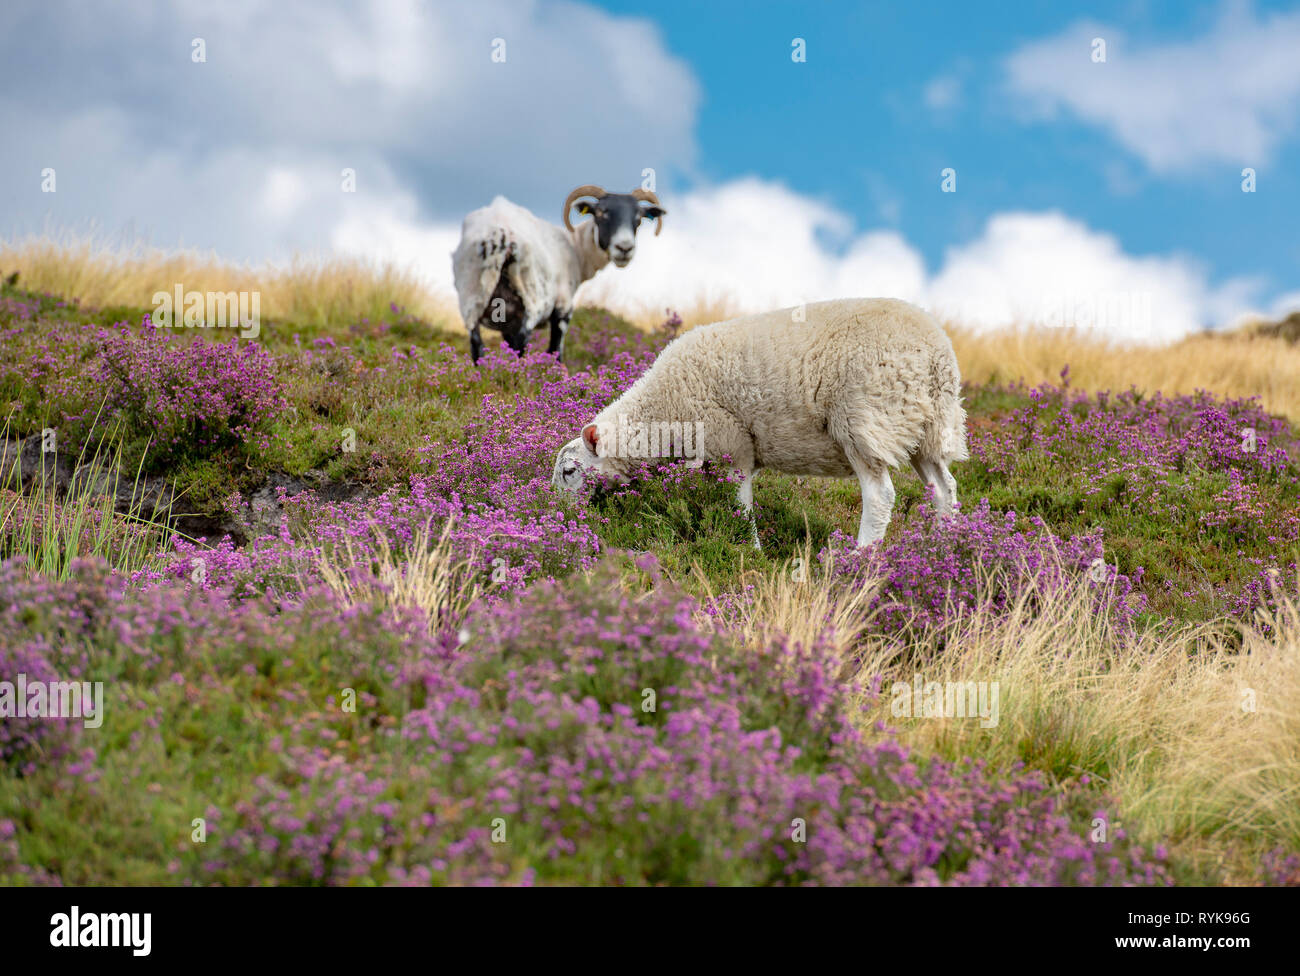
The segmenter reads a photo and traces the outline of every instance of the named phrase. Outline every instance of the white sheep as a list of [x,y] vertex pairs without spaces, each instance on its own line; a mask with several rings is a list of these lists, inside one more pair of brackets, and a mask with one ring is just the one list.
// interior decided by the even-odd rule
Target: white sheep
[[740,477],[737,496],[752,522],[752,476],[761,467],[794,474],[858,478],[864,500],[857,542],[863,546],[884,538],[895,495],[888,469],[908,461],[933,490],[938,513],[949,514],[956,503],[956,485],[947,465],[968,458],[958,365],[951,343],[939,325],[926,312],[905,302],[887,299],[843,299],[734,319],[690,330],[670,344],[647,372],[559,451],[552,483],[561,490],[578,491],[591,471],[622,481],[648,457],[687,456],[699,463],[727,458]]
[[[611,262],[622,269],[633,259],[636,229],[642,219],[656,219],[656,237],[661,230],[665,212],[654,193],[640,188],[629,194],[610,194],[595,185],[583,185],[568,194],[563,211],[564,229],[543,221],[527,210],[498,195],[489,206],[471,212],[463,222],[461,239],[451,259],[462,318],[470,336],[472,358],[476,363],[482,354],[481,326],[502,332],[510,348],[522,354],[534,330],[545,320],[551,329],[548,350],[561,359],[577,288]],[[594,218],[574,228],[569,219],[573,205]]]

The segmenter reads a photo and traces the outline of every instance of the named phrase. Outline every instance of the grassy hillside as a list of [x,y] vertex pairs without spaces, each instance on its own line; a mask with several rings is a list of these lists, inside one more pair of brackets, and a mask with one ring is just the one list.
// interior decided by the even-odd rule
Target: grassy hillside
[[[665,467],[576,503],[549,487],[554,451],[650,364],[680,325],[632,323],[596,308],[575,315],[568,363],[496,349],[475,369],[456,321],[397,275],[339,266],[267,284],[259,339],[239,342],[222,329],[154,329],[145,320],[149,295],[174,284],[237,290],[241,279],[139,261],[104,272],[101,256],[0,252],[0,269],[20,268],[0,295],[0,681],[23,674],[105,682],[105,723],[7,721],[0,735],[0,881],[128,883],[1047,883],[1284,883],[1299,875],[1300,571],[1300,358],[1285,334],[1196,337],[1165,350],[1114,350],[1062,332],[953,336],[966,377],[972,460],[954,467],[963,510],[937,524],[912,473],[897,473],[898,502],[887,540],[865,552],[851,545],[860,503],[855,483],[761,473],[754,489],[763,553],[753,551],[725,471]],[[997,721],[936,717],[897,706],[916,681],[997,683]]]

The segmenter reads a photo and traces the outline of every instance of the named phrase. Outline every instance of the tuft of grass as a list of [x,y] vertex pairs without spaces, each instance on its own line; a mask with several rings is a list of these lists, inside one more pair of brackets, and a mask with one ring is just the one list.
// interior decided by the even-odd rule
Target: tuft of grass
[[[126,574],[161,566],[161,553],[169,548],[176,531],[169,522],[175,497],[169,497],[164,515],[145,514],[145,493],[142,480],[143,458],[135,471],[127,512],[118,512],[116,505],[124,464],[121,443],[111,450],[103,440],[87,460],[84,449],[76,464],[74,478],[64,498],[58,499],[52,471],[58,457],[52,457],[49,470],[42,464],[39,482],[24,491],[17,456],[8,471],[0,471],[0,560],[21,556],[35,573],[66,580],[76,559],[102,558],[112,570]],[[7,427],[0,434],[3,443]]]
[[[846,594],[816,560],[810,536],[806,536],[804,545],[795,556],[769,569],[749,569],[741,578],[741,600],[728,601],[727,628],[744,646],[762,649],[783,638],[806,647],[825,646],[836,657],[847,664],[853,660],[855,649],[871,627],[875,614],[869,605],[879,582],[865,579],[855,591]],[[702,607],[717,607],[719,598],[708,575],[697,565],[692,569],[698,589],[704,598]],[[700,619],[709,619],[710,613],[702,610]]]
[[[361,555],[348,535],[342,535],[340,544],[326,548],[315,568],[334,599],[331,605],[354,609],[365,607],[402,610],[416,609],[424,615],[430,635],[439,635],[450,625],[462,620],[481,595],[479,576],[474,571],[474,553],[458,554],[452,540],[455,519],[447,519],[436,538],[429,523],[416,530],[409,547],[399,557],[383,535],[376,536],[374,554]],[[307,582],[300,574],[299,583],[303,590],[309,588]]]

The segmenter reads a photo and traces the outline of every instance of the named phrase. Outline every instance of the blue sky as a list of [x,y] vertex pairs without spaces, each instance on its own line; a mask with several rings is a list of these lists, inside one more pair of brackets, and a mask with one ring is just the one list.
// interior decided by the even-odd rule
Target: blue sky
[[[1293,99],[1289,132],[1267,159],[1236,153],[1236,160],[1191,158],[1175,172],[1153,172],[1138,154],[1103,127],[1066,113],[1054,121],[1027,121],[1004,89],[1006,58],[1085,19],[1123,30],[1123,45],[1109,29],[1108,61],[1098,72],[1145,50],[1200,42],[1232,8],[1216,3],[965,3],[773,3],[605,0],[606,10],[653,18],[663,29],[669,49],[687,61],[704,86],[698,129],[700,172],[717,181],[743,172],[781,181],[853,215],[860,227],[889,226],[903,230],[934,269],[948,246],[976,236],[989,216],[1000,211],[1056,209],[1114,233],[1131,253],[1184,251],[1204,259],[1218,276],[1267,275],[1276,289],[1300,288],[1300,125],[1300,105]],[[946,107],[927,104],[927,85],[952,78],[955,104]],[[941,196],[939,171],[949,165],[958,171],[958,193]],[[1260,174],[1256,195],[1242,194],[1240,170],[1250,165]],[[808,61],[796,65],[789,56],[793,36],[807,39]],[[1296,11],[1296,4],[1258,3],[1253,8],[1262,21],[1272,12]],[[1219,70],[1214,63],[1201,64],[1207,76]]]
[[[669,218],[626,271],[604,270],[579,297],[631,311],[708,304],[741,311],[851,295],[895,295],[972,326],[1083,319],[1125,338],[1158,342],[1201,327],[1300,308],[1300,7],[1267,2],[1110,2],[1075,10],[1068,3],[768,3],[600,0],[169,0],[120,0],[109,7],[64,0],[8,0],[0,16],[0,237],[90,232],[101,242],[203,250],[250,263],[343,253],[411,268],[441,294],[451,290],[450,259],[464,214],[500,193],[557,223],[566,190],[583,182],[630,190],[652,168]],[[1149,313],[1102,317],[1095,310],[1117,297]],[[941,170],[956,170],[956,193],[941,193]],[[1256,193],[1241,192],[1243,168],[1256,170]],[[791,60],[793,38],[806,41],[806,62]],[[1093,38],[1106,41],[1106,61],[1093,61]],[[356,192],[342,191],[343,170],[354,171]]]

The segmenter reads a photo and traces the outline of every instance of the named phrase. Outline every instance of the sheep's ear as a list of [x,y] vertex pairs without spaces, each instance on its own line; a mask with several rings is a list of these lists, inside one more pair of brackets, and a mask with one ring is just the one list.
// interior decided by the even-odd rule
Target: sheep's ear
[[582,429],[582,438],[586,446],[593,454],[597,454],[598,434],[597,425],[591,424]]
[[580,215],[588,215],[594,212],[594,205],[589,201],[584,200],[576,203],[574,207]]
[[650,219],[658,219],[666,215],[666,209],[654,205],[642,208],[641,212],[643,217]]

